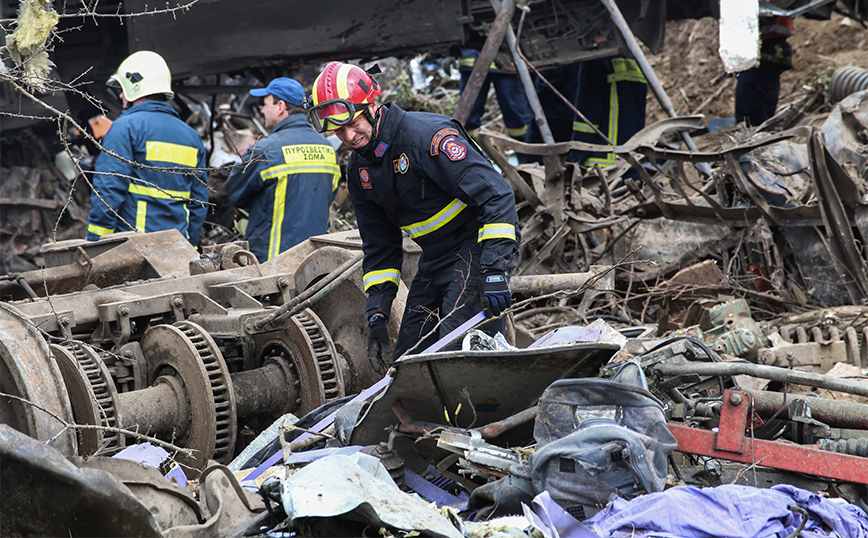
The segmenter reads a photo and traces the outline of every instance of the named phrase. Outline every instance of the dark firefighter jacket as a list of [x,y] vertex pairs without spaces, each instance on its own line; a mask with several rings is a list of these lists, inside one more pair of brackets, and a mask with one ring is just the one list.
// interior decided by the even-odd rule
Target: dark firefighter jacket
[[335,150],[324,137],[312,128],[303,114],[292,114],[277,124],[270,135],[253,146],[245,153],[242,164],[235,167],[226,182],[227,195],[236,207],[250,210],[245,236],[251,250],[262,263],[310,237],[327,233],[329,210],[340,176]]
[[207,213],[208,194],[206,169],[206,151],[198,133],[182,121],[169,103],[157,101],[145,101],[128,109],[114,122],[106,135],[103,145],[107,150],[130,162],[125,162],[104,152],[99,157],[93,182],[87,239],[94,240],[110,233],[135,230],[145,232],[177,229],[188,238],[193,245],[198,245],[200,232]]
[[368,295],[366,313],[380,312],[388,315],[397,290],[403,258],[402,230],[406,232],[423,250],[422,262],[454,253],[467,238],[474,235],[483,245],[480,269],[504,272],[518,245],[518,222],[513,191],[506,181],[467,138],[461,125],[444,116],[418,112],[405,112],[392,102],[383,106],[378,144],[367,157],[353,151],[347,169],[348,186],[363,243],[363,282]]

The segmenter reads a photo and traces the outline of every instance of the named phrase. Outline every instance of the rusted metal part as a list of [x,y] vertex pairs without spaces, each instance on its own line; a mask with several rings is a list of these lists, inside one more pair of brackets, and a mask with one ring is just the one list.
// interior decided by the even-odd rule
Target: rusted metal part
[[514,428],[521,425],[535,420],[538,413],[538,408],[534,406],[502,420],[491,423],[479,429],[483,439],[493,439]]
[[678,442],[677,451],[697,455],[803,473],[814,476],[864,484],[868,484],[868,460],[860,457],[823,451],[813,447],[789,443],[748,438],[745,433],[748,425],[749,411],[751,407],[750,396],[743,392],[727,390],[724,395],[719,428],[717,433],[670,422],[667,426]]
[[[349,365],[346,369],[348,373],[344,378],[347,394],[358,393],[377,382],[381,377],[373,369],[366,357],[367,335],[363,317],[366,294],[364,288],[361,271],[354,270],[345,272],[346,278],[333,286],[333,291],[314,304],[311,309],[322,320],[338,350],[338,360]],[[297,267],[294,278],[296,289],[307,290],[324,279],[336,267],[348,264],[353,267],[358,254],[350,250],[333,246],[324,246],[312,253]],[[390,335],[393,339],[397,337],[408,289],[402,282],[393,305],[388,325]],[[405,266],[408,260],[405,254]]]
[[0,392],[21,398],[27,402],[0,395],[0,421],[32,437],[43,440],[52,440],[51,445],[65,455],[74,455],[76,451],[75,433],[71,430],[64,431],[64,426],[55,416],[68,424],[75,422],[61,371],[53,357],[47,343],[33,325],[20,312],[0,302]]
[[463,125],[466,121],[472,107],[476,101],[482,86],[488,74],[491,65],[503,40],[505,32],[511,23],[511,19],[515,9],[515,0],[504,0],[498,9],[497,14],[467,82],[456,106],[453,117]]
[[778,392],[746,390],[752,398],[754,409],[763,417],[770,417],[779,412],[782,407],[798,399],[806,400],[810,406],[811,416],[817,420],[841,428],[851,428],[863,430],[868,430],[868,404],[848,401],[814,397],[806,398],[786,394]]
[[723,362],[711,363],[692,362],[684,364],[659,364],[653,367],[653,371],[663,376],[673,376],[689,374],[696,374],[702,376],[718,376],[749,375],[754,377],[787,383],[791,383],[826,389],[868,397],[868,384],[824,375],[750,363],[734,362]]
[[22,277],[30,289],[40,296],[67,294],[82,290],[86,286],[90,285],[102,288],[148,279],[189,275],[187,263],[200,257],[195,249],[177,230],[168,230],[163,232],[115,234],[95,242],[72,240],[43,246],[41,250],[45,263],[44,269],[22,273],[13,281],[0,279],[0,300],[15,300],[29,297],[29,293],[20,282]]

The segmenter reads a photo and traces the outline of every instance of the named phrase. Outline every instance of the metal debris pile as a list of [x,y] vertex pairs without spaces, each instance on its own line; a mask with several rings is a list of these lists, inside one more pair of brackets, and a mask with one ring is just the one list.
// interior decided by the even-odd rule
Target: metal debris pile
[[[11,247],[0,282],[0,483],[4,496],[0,535],[289,536],[643,536],[655,534],[702,536],[868,535],[868,388],[868,307],[866,145],[868,91],[847,96],[821,121],[806,115],[820,98],[813,92],[754,130],[737,125],[714,130],[698,117],[671,118],[649,126],[622,145],[524,144],[483,128],[477,139],[515,189],[522,229],[522,257],[511,284],[515,300],[507,333],[493,340],[474,330],[463,338],[462,350],[404,356],[383,375],[366,357],[360,236],[351,229],[310,239],[262,265],[231,234],[231,221],[218,225],[200,254],[175,231],[115,235],[90,243],[81,240],[87,202],[68,187],[65,162],[4,170],[2,236]],[[257,127],[239,111],[221,110],[219,143],[239,144]],[[403,277],[388,329],[394,338],[420,250],[407,239]],[[563,159],[572,148],[613,153],[614,167],[585,169]],[[187,103],[203,117],[211,115],[207,103]],[[692,135],[698,150],[682,148],[683,133]],[[43,245],[36,239],[59,231],[54,242]],[[342,216],[338,227],[351,228],[352,218]]]

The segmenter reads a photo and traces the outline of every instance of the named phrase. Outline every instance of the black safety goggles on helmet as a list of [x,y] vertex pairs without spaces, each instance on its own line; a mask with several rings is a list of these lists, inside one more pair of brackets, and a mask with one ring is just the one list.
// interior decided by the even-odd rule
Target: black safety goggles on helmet
[[308,107],[307,111],[310,122],[317,132],[323,133],[328,130],[328,122],[337,127],[351,123],[358,113],[363,111],[368,107],[369,103],[353,103],[344,99],[331,99],[312,106],[312,100],[307,100]]

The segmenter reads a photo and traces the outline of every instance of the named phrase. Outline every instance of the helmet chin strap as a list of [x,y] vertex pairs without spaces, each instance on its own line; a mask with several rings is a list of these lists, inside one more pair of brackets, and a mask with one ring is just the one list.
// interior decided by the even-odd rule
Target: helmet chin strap
[[379,132],[378,125],[382,106],[378,106],[374,115],[371,115],[370,111],[366,108],[363,113],[372,126],[372,135],[369,143],[359,150],[359,153],[367,157],[371,155],[378,142],[379,136]]

